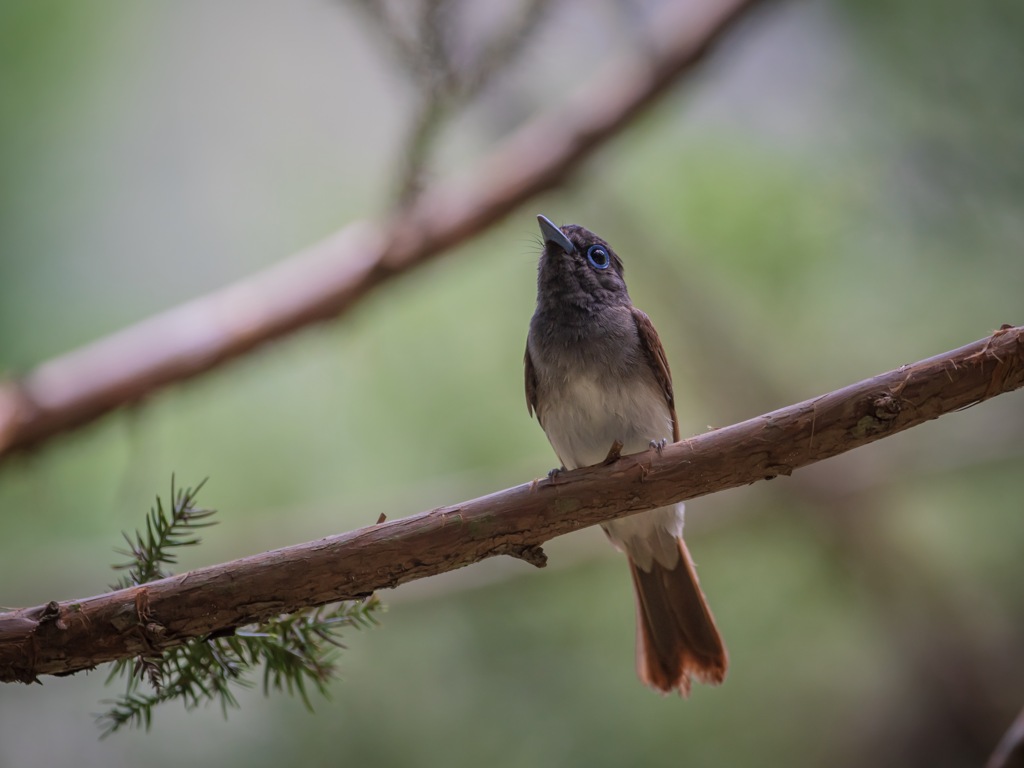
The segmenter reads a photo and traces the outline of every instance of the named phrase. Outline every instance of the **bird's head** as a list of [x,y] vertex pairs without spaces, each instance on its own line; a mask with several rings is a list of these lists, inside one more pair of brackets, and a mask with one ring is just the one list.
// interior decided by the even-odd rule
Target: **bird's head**
[[624,267],[620,258],[605,240],[583,227],[576,225],[558,226],[540,214],[538,220],[544,241],[538,272],[538,295],[549,299],[577,303],[584,301],[589,305],[621,305],[630,302],[624,279]]

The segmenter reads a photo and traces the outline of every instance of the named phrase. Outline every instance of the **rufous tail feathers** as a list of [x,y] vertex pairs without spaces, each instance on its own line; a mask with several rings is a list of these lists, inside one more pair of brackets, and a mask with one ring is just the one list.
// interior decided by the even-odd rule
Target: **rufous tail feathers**
[[692,561],[683,539],[679,539],[680,557],[675,567],[671,570],[654,561],[651,572],[644,571],[629,558],[637,599],[637,668],[640,679],[647,685],[666,693],[677,689],[682,696],[689,696],[691,677],[703,683],[720,684],[724,679],[728,665],[728,656],[698,581]]

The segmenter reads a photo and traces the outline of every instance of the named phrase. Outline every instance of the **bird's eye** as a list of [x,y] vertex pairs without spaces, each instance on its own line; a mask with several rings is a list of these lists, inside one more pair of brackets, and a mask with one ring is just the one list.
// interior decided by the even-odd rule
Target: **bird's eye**
[[595,244],[589,247],[587,251],[587,257],[592,266],[600,270],[606,269],[610,264],[610,257],[607,249],[600,245]]

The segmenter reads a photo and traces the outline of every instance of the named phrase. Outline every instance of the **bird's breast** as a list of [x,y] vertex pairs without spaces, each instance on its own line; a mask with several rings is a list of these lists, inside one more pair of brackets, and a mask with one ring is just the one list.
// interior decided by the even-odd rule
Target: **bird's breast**
[[637,376],[618,376],[605,372],[588,372],[547,381],[540,399],[539,416],[545,432],[562,463],[568,469],[600,463],[607,455],[614,441],[622,442],[625,454],[646,450],[652,440],[671,439],[673,433],[671,416],[664,394],[653,380]]

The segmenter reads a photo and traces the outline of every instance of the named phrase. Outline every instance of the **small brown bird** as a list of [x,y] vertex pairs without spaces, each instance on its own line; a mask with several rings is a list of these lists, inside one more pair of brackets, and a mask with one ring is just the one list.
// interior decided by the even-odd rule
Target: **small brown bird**
[[[530,413],[535,414],[564,468],[571,469],[601,463],[617,440],[625,453],[634,453],[680,440],[671,377],[664,349],[648,316],[632,305],[623,277],[623,263],[607,242],[581,226],[558,227],[542,215],[538,217],[545,244],[539,261],[537,305],[530,326],[525,357],[526,397]],[[701,589],[683,537],[683,503],[610,521],[602,526],[614,545],[628,556],[637,599],[637,669],[642,682],[658,690],[689,695],[691,678],[716,685],[724,679],[728,665],[727,654]]]

